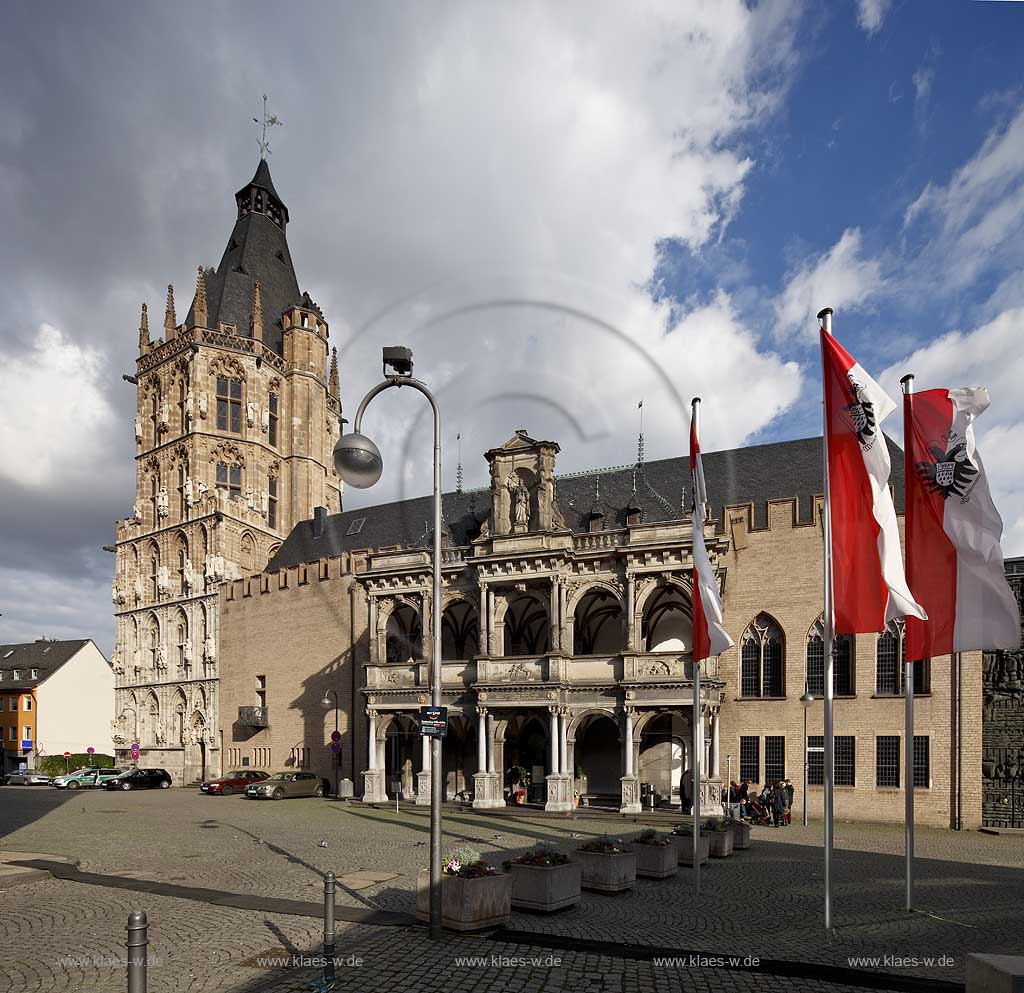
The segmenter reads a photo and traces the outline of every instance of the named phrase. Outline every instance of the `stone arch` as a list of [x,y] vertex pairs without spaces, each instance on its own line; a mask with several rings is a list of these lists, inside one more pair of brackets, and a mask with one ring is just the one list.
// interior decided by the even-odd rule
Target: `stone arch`
[[169,636],[173,639],[173,653],[179,675],[186,676],[191,662],[190,639],[190,626],[188,617],[185,610],[179,606],[174,615],[173,626]]
[[147,695],[143,709],[143,715],[145,731],[144,736],[146,745],[152,746],[162,744],[162,731],[160,721],[160,704],[156,693],[151,690]]
[[162,632],[159,618],[155,611],[151,611],[146,614],[144,631],[145,635],[144,660],[143,669],[148,669],[151,673],[157,671],[159,660],[159,654],[162,647]]
[[595,708],[574,716],[567,730],[572,758],[570,773],[579,780],[581,793],[594,793],[617,798],[620,794],[623,771],[622,760],[621,731],[616,714],[607,708]]
[[620,592],[608,582],[595,582],[584,587],[575,594],[567,608],[566,624],[570,651],[572,655],[617,654],[625,649],[624,609]]
[[423,623],[419,606],[400,596],[387,610],[380,620],[384,636],[384,661],[391,663],[406,663],[410,661],[421,661],[423,657]]
[[653,783],[660,794],[669,799],[678,792],[684,771],[689,766],[692,732],[692,715],[678,708],[660,708],[645,713],[634,725],[634,738],[637,750],[636,770],[641,781]]
[[479,614],[476,604],[463,594],[450,597],[442,612],[442,660],[464,660],[478,653],[480,649],[480,633]]
[[692,650],[692,589],[689,584],[673,577],[656,584],[644,592],[637,606],[636,612],[641,621],[642,649],[646,651],[688,652]]
[[175,572],[176,591],[178,596],[184,596],[188,591],[187,578],[190,574],[189,565],[189,544],[187,535],[181,530],[175,532],[174,545],[174,556],[173,565]]
[[172,706],[173,724],[171,738],[171,743],[177,746],[186,745],[186,715],[188,710],[186,697],[184,692],[179,686],[175,693]]
[[[808,630],[805,642],[805,670],[804,691],[816,697],[824,697],[824,614],[820,614]],[[853,686],[855,650],[853,635],[833,635],[833,680],[834,692],[838,695],[851,695]]]
[[151,600],[155,602],[159,600],[159,574],[161,565],[160,546],[155,539],[147,543],[145,554],[147,573],[148,592]]
[[206,526],[200,523],[195,532],[195,547],[196,561],[201,572],[204,567],[205,561],[209,553],[209,538]]
[[543,654],[550,650],[550,622],[549,605],[544,597],[527,589],[507,598],[495,620],[496,633],[501,633],[502,654],[506,656]]
[[403,796],[408,799],[415,793],[415,775],[421,762],[421,749],[417,723],[411,714],[400,712],[384,712],[384,719],[379,722],[377,732],[379,747],[383,749],[383,763],[389,795],[397,789],[401,790]]

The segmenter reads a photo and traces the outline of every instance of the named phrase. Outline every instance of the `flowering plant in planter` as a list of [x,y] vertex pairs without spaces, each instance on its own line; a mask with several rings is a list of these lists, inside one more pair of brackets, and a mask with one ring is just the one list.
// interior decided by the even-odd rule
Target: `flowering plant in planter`
[[693,824],[684,822],[675,825],[672,832],[674,835],[688,837],[692,837],[693,833]]
[[469,848],[459,848],[446,855],[442,861],[442,870],[444,874],[466,878],[476,878],[498,874],[498,869],[483,860],[479,852]]
[[641,832],[635,840],[636,843],[646,845],[660,847],[670,846],[671,842],[670,839],[661,835],[653,828],[648,828]]
[[580,846],[577,851],[611,855],[624,854],[621,839],[617,839],[613,840],[606,836],[585,842]]
[[567,864],[569,860],[568,855],[549,845],[541,843],[529,851],[503,863],[503,867],[507,870],[513,865],[521,865],[537,867],[549,867]]

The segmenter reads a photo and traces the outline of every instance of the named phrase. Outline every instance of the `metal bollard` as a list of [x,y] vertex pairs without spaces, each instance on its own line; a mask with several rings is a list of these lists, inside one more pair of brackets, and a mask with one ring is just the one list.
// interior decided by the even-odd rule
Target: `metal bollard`
[[127,985],[128,993],[147,993],[147,964],[148,926],[146,913],[142,911],[133,911],[128,917],[127,964]]
[[326,984],[331,984],[326,988],[331,989],[335,981],[335,897],[336,885],[334,872],[328,870],[324,877],[324,933],[323,946],[324,964],[323,977]]

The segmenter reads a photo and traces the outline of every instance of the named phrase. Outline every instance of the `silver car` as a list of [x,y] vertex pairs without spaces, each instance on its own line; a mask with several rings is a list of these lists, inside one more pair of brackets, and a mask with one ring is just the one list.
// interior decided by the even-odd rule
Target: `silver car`
[[245,796],[249,799],[269,799],[280,800],[286,797],[323,797],[324,791],[321,778],[313,773],[303,772],[278,772],[264,780],[246,787]]
[[51,777],[36,770],[27,769],[25,770],[17,770],[7,773],[6,780],[7,785],[50,785],[51,781]]

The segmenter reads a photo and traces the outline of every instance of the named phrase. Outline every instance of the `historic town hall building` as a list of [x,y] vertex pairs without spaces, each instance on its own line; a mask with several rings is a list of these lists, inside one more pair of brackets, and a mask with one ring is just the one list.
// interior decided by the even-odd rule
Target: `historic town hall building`
[[111,586],[117,625],[113,660],[116,682],[114,737],[118,761],[127,761],[131,744],[141,746],[140,765],[165,767],[179,783],[220,769],[218,698],[219,642],[218,587],[222,581],[260,572],[297,521],[310,518],[317,505],[339,511],[341,485],[330,464],[341,415],[336,358],[328,368],[328,326],[318,306],[298,286],[286,237],[289,212],[274,188],[266,161],[262,158],[254,176],[236,195],[237,218],[217,270],[199,267],[194,297],[185,320],[179,324],[172,287],[168,287],[162,338],[151,338],[146,304],[142,308],[137,365],[136,494],[132,515],[116,524],[116,572]]

